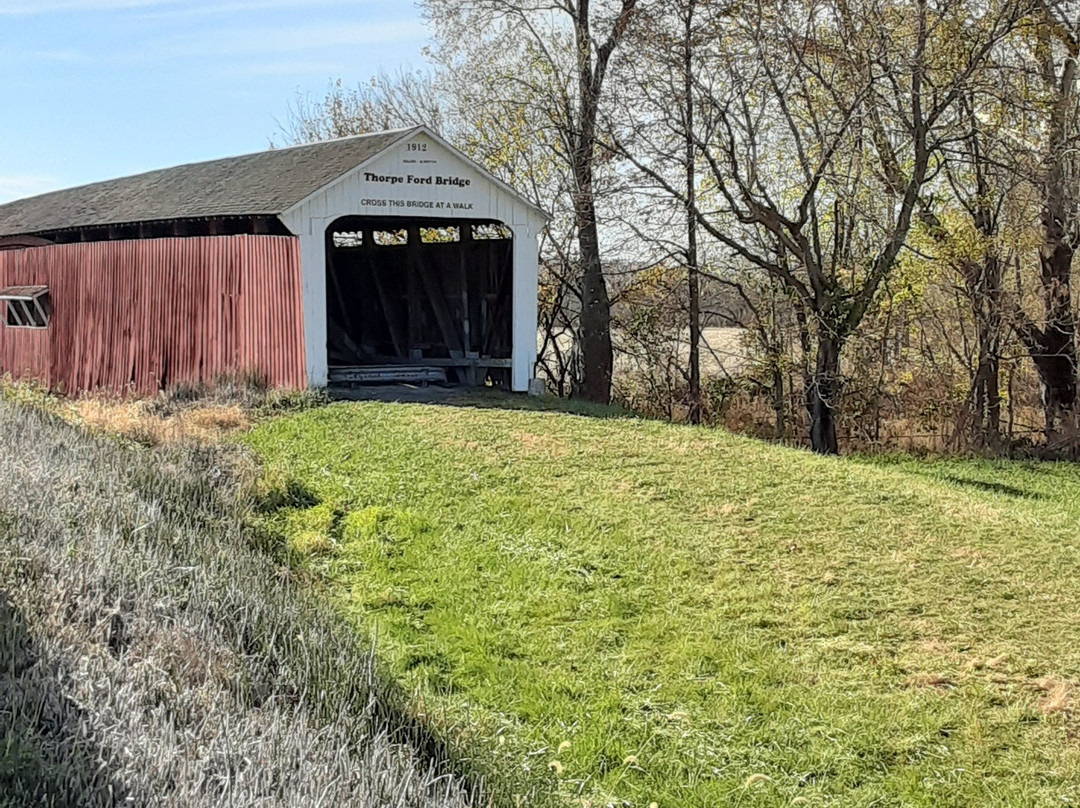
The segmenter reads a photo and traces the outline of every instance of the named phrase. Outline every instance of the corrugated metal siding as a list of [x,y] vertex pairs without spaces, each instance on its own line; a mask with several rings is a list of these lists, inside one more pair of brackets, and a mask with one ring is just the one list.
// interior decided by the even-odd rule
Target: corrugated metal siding
[[21,378],[32,377],[66,393],[102,390],[148,395],[186,381],[211,381],[219,374],[236,371],[262,373],[273,387],[301,388],[306,385],[299,241],[291,237],[237,236],[86,243],[0,251],[0,286],[48,285],[53,313],[47,330],[15,329],[0,323],[0,370]]

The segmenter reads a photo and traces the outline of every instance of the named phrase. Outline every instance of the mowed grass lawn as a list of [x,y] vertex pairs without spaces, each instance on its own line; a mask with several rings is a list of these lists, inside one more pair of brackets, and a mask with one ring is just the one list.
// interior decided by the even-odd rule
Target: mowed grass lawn
[[390,671],[418,696],[429,720],[455,732],[482,769],[491,765],[583,804],[650,806],[1055,806],[1080,804],[1080,475],[1070,465],[822,458],[713,431],[628,419],[461,407],[360,403],[329,406],[263,424],[245,439],[266,459],[270,478],[306,491],[306,499],[271,516],[326,579],[330,593],[364,632],[373,632]]

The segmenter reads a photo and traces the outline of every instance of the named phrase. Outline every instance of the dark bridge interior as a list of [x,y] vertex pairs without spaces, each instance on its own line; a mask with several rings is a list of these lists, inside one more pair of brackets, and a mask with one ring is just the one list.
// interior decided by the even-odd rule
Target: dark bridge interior
[[327,302],[328,358],[330,368],[400,366],[445,368],[450,383],[509,385],[512,348],[512,295],[513,261],[512,237],[508,228],[498,222],[434,219],[347,217],[336,221],[327,229]]

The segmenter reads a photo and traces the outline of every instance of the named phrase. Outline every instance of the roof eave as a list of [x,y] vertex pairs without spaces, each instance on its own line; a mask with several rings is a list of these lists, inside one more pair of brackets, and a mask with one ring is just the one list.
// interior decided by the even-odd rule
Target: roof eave
[[94,229],[94,230],[125,227],[135,227],[180,222],[204,221],[218,219],[280,218],[281,214],[273,211],[255,211],[240,213],[213,213],[144,219],[128,219],[99,223],[97,222],[67,225],[60,227],[43,228],[31,231],[16,231],[9,233],[0,233],[0,239],[30,237],[42,237],[49,234],[62,233],[69,233],[74,231]]

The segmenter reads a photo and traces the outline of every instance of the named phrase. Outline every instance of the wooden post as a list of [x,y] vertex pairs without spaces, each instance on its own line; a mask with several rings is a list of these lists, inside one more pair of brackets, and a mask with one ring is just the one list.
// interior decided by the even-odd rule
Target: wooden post
[[407,243],[405,249],[405,269],[407,276],[408,339],[409,357],[413,359],[422,359],[422,340],[418,274],[418,264],[419,228],[414,224],[407,229]]

